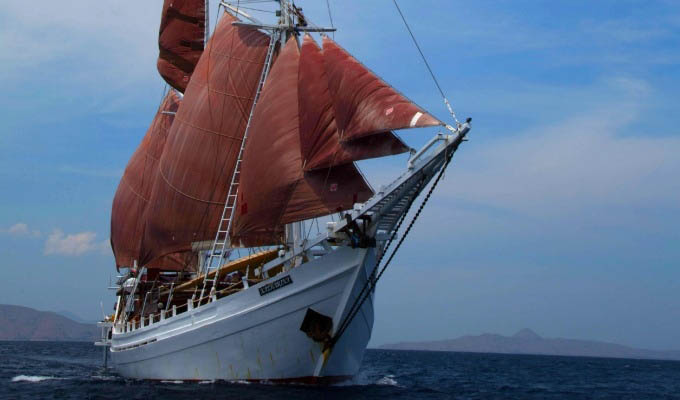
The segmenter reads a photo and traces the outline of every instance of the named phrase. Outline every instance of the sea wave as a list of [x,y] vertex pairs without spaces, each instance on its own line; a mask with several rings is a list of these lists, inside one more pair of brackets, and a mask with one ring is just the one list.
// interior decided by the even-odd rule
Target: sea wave
[[108,375],[92,375],[91,378],[95,380],[110,381],[120,380],[121,378],[116,376]]
[[41,382],[47,380],[58,379],[62,379],[57,377],[49,376],[39,376],[23,375],[19,375],[12,378],[10,382],[34,382],[32,383]]
[[397,381],[394,379],[394,375],[386,375],[375,382],[376,385],[397,386],[399,386]]

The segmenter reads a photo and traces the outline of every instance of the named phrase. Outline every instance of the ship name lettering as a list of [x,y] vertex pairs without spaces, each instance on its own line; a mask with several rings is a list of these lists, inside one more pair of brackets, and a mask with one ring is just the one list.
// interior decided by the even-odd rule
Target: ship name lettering
[[292,278],[288,275],[275,281],[271,283],[265,285],[259,288],[259,292],[260,296],[265,295],[273,291],[290,284],[293,283]]

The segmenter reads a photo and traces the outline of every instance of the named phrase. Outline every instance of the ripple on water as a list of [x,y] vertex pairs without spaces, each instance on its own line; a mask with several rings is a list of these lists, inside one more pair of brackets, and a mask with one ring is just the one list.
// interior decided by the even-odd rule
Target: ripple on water
[[316,399],[323,397],[346,399],[366,399],[404,397],[416,399],[485,398],[511,397],[531,400],[552,397],[586,396],[593,393],[604,398],[632,398],[637,399],[678,398],[680,391],[680,362],[667,361],[601,359],[593,358],[405,351],[368,350],[360,371],[354,379],[331,386],[280,385],[272,382],[254,383],[246,381],[229,382],[217,381],[202,385],[192,381],[170,380],[163,382],[128,379],[102,368],[101,349],[85,343],[0,342],[0,398],[86,398],[94,395],[109,399],[130,399],[129,389],[134,389],[135,397],[143,399],[161,398],[168,400],[196,397],[215,397],[216,392],[226,398],[270,399],[275,398]]

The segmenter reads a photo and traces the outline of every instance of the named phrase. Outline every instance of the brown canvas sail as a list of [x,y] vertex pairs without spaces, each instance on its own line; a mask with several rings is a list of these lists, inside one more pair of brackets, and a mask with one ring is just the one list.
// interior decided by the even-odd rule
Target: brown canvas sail
[[238,19],[225,12],[195,69],[186,91],[181,108],[176,116],[159,163],[159,172],[155,180],[146,217],[145,233],[143,238],[141,263],[146,264],[157,258],[167,254],[191,250],[191,243],[213,239],[216,231],[258,83],[269,43],[269,37],[258,30],[231,25]]
[[[122,177],[113,200],[111,220],[111,243],[115,258],[117,267],[125,266],[129,267],[133,265],[134,260],[139,260],[140,247],[143,233],[144,223],[143,216],[149,200],[154,179],[157,172],[158,162],[164,147],[168,132],[174,120],[174,114],[178,109],[180,101],[175,92],[171,90],[165,97],[141,143],[132,156]],[[168,269],[181,269],[177,259],[167,260]]]
[[251,246],[277,243],[284,224],[303,220],[352,208],[353,203],[366,201],[373,193],[352,161],[404,152],[409,149],[390,131],[394,129],[413,128],[443,124],[382,81],[331,40],[325,37],[322,51],[308,34],[299,50],[296,38],[291,38],[284,48],[271,72],[254,112],[240,175],[239,200],[232,231],[232,242]]
[[364,66],[349,53],[328,37],[323,38],[323,51],[325,67],[330,92],[333,100],[336,122],[344,140],[350,140],[390,130],[431,126],[444,125],[443,123],[409,100],[386,83]]
[[300,127],[302,138],[302,149],[305,162],[305,170],[310,170],[345,164],[349,162],[403,153],[410,149],[398,137],[388,130],[354,140],[343,140],[343,132],[338,130],[334,102],[329,87],[328,77],[324,61],[324,55],[310,35],[305,35],[301,49],[301,57],[299,77]]
[[370,188],[354,165],[350,163],[331,168],[305,172],[303,168],[302,141],[299,112],[300,54],[296,38],[292,37],[281,52],[271,71],[254,112],[243,161],[239,189],[239,202],[233,228],[232,243],[240,243],[246,246],[276,244],[280,239],[278,235],[286,223],[303,220],[351,208],[354,202],[367,200],[373,193]]
[[207,0],[164,0],[159,35],[159,54],[157,66],[159,72],[166,82],[183,93],[203,51],[205,43],[206,31],[208,25],[206,20]]

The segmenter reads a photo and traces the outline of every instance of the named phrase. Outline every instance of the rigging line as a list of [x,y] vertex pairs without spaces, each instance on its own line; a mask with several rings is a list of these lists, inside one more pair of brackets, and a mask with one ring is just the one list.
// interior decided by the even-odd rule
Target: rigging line
[[[210,7],[209,0],[205,0],[204,3],[204,7],[205,11],[204,16],[204,21],[205,27],[204,34],[203,42],[204,49],[207,44],[208,40],[210,36],[210,14],[209,16]],[[218,7],[217,14],[219,14],[219,10],[220,6],[219,4]]]
[[[312,219],[308,222],[310,223],[309,228],[306,233],[305,236],[304,240],[305,244],[307,242],[312,231],[314,220],[315,220],[319,217],[316,217]],[[318,220],[317,222],[317,231],[318,229]],[[303,223],[304,225],[304,220]]]
[[250,7],[244,6],[240,6],[241,9],[245,9],[253,11],[265,12],[266,13],[275,14],[275,11],[268,10],[257,8]]
[[457,125],[460,125],[455,113],[437,79],[426,58],[413,33],[405,18],[405,17],[397,3],[397,0],[393,0],[393,2],[404,24],[424,62],[430,74],[448,109],[453,118]]
[[[406,229],[404,233],[391,253],[389,258],[380,270],[376,277],[374,275],[376,270],[369,277],[360,294],[355,301],[348,314],[341,324],[336,334],[331,340],[329,348],[336,343],[360,310],[362,305],[370,295],[379,280],[391,262],[421,213],[443,175],[453,155],[453,152],[446,155],[446,160],[435,180]],[[415,201],[415,196],[408,206],[399,225],[403,222],[410,207]],[[381,256],[376,264],[376,269],[382,259],[386,251]],[[394,236],[399,227],[397,226],[390,241]],[[368,287],[368,291],[363,291]]]
[[[375,264],[375,268],[374,268],[359,294],[350,308],[346,317],[341,323],[335,336],[334,335],[333,343],[337,341],[351,321],[355,312],[355,308],[360,307],[364,300],[362,300],[363,296],[367,289],[369,289],[369,294],[372,289],[371,281],[373,282],[377,270],[397,234],[411,207],[415,200],[415,196],[407,205],[392,232],[389,239]],[[422,180],[418,182],[418,190],[423,182]]]
[[163,78],[163,82],[165,82],[164,86],[163,84],[163,88],[161,98],[159,104],[159,109],[167,93],[168,87],[167,81],[166,83],[164,79]]
[[[331,28],[334,28],[333,18],[332,17],[330,4],[330,0],[326,0],[327,7],[329,19],[330,20]],[[335,40],[335,31],[333,31],[332,34],[333,40]]]

